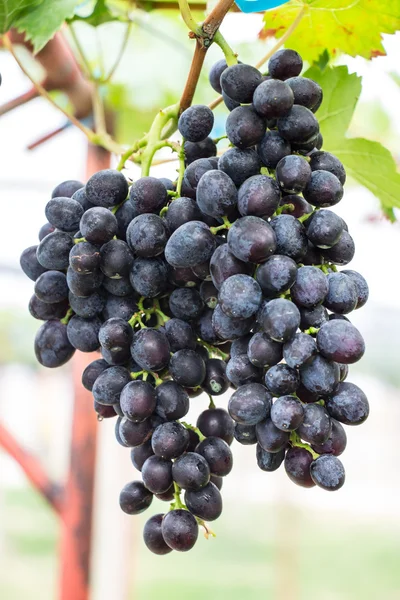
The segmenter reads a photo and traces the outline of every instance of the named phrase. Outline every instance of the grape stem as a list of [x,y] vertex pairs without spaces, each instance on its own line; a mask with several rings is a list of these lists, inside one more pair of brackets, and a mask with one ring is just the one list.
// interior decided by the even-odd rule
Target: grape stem
[[70,309],[69,307],[66,314],[60,321],[62,324],[67,325],[69,321],[74,314],[74,312],[71,307]]
[[151,164],[155,153],[160,147],[160,142],[162,139],[162,133],[164,128],[171,120],[177,123],[179,108],[179,104],[175,104],[159,111],[155,118],[147,135],[147,142],[142,153],[141,161],[142,163],[142,171],[141,173],[142,177],[149,175]]
[[215,403],[214,402],[213,397],[209,394],[208,393],[209,397],[209,401],[210,400],[208,408],[211,409],[215,409],[216,407]]
[[187,510],[187,508],[182,501],[181,498],[180,493],[181,495],[181,489],[178,485],[178,484],[174,482],[174,502],[172,502],[170,506],[170,510],[174,510],[179,509]]
[[291,203],[287,204],[285,204],[281,206],[276,210],[275,215],[280,215],[285,210],[292,212],[293,212],[295,208],[293,204]]
[[214,35],[213,40],[222,50],[226,60],[228,66],[233,66],[231,65],[237,64],[237,56],[222,35],[218,29]]
[[205,437],[198,428],[186,422],[182,421],[180,421],[180,424],[184,426],[187,429],[189,429],[195,432],[199,437],[200,441],[202,441],[207,438],[205,438]]
[[209,353],[218,355],[222,360],[228,360],[229,358],[229,354],[225,353],[221,350],[220,349],[205,342],[199,338],[197,339],[198,343],[205,347],[209,352]]
[[292,446],[303,448],[307,450],[312,455],[314,460],[316,460],[320,455],[314,451],[310,445],[302,442],[301,439],[295,431],[293,431],[290,436],[290,442]]
[[222,217],[223,221],[223,224],[219,226],[213,227],[210,228],[210,230],[214,235],[220,231],[223,230],[229,229],[232,225],[226,216],[224,216]]
[[199,517],[195,517],[198,524],[200,526],[204,528],[204,536],[207,540],[211,537],[214,537],[215,539],[216,535],[215,532],[210,528],[208,524],[206,524],[204,520],[200,519]]
[[317,334],[319,330],[319,328],[311,327],[305,331],[303,332],[310,335]]

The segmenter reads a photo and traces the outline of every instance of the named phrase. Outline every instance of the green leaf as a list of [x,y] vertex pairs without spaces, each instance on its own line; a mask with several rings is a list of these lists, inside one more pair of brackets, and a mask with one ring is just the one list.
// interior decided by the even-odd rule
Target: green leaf
[[394,220],[393,208],[400,208],[400,174],[397,170],[395,162],[390,152],[381,143],[361,138],[346,138],[346,134],[356,106],[361,90],[361,78],[354,74],[349,74],[347,67],[341,66],[320,71],[317,67],[313,67],[304,74],[319,83],[323,89],[324,99],[317,114],[324,141],[323,149],[334,154],[342,161],[349,176],[368,189],[380,200],[382,209],[390,219]]
[[0,0],[0,33],[5,33],[13,26],[15,22],[25,10],[29,7],[30,11],[36,5],[42,2],[44,0]]
[[78,15],[74,15],[71,21],[83,21],[92,26],[96,27],[105,23],[117,20],[117,17],[111,13],[105,1],[106,0],[97,0],[94,7],[92,12],[85,16]]
[[73,16],[75,7],[82,2],[79,0],[43,0],[41,4],[33,9],[25,10],[24,14],[20,16],[15,24],[18,31],[25,33],[25,37],[32,42],[35,54],[41,50],[45,45],[61,27],[65,20]]
[[394,220],[393,208],[400,208],[400,174],[396,169],[396,164],[390,152],[383,146],[379,143],[361,138],[343,139],[339,146],[326,148],[341,160],[345,166],[347,173],[359,183],[368,189],[381,201],[382,209],[391,220]]
[[311,62],[317,60],[321,52],[326,48],[331,56],[341,52],[354,56],[360,55],[368,59],[385,54],[381,34],[386,33],[393,34],[400,29],[400,0],[338,0],[292,0],[279,8],[266,12],[264,17],[265,25],[260,37],[273,36],[279,38],[285,33],[301,10],[303,10],[303,16],[299,24],[289,38],[289,47],[299,51],[303,58]]
[[318,112],[318,118],[320,125],[321,131],[325,140],[345,137],[348,128],[361,92],[361,78],[354,74],[349,74],[348,70],[346,66],[341,66],[333,68],[327,68],[322,71],[314,66],[305,73],[305,76],[317,81],[322,87],[324,95],[322,104]]

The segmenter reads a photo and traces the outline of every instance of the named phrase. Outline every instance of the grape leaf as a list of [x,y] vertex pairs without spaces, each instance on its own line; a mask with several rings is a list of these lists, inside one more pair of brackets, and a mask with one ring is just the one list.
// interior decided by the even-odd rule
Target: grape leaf
[[43,0],[41,4],[32,9],[32,6],[19,17],[14,25],[20,32],[24,32],[26,37],[33,45],[35,54],[41,50],[45,45],[61,27],[65,20],[73,16],[75,7],[80,4],[82,0]]
[[8,0],[0,0],[0,33],[5,33],[13,26],[15,22],[20,16],[28,7],[31,9],[36,5],[42,2],[44,0],[16,0],[12,1]]
[[387,0],[383,2],[379,0],[293,0],[277,9],[266,12],[264,16],[265,26],[259,37],[266,38],[271,36],[279,38],[287,31],[301,10],[303,14],[301,21],[290,36],[289,46],[299,52],[303,58],[311,62],[318,59],[321,52],[325,49],[332,55],[342,52],[354,56],[360,55],[368,59],[385,54],[381,34],[386,33],[393,34],[400,29],[400,0]]
[[111,13],[105,1],[106,0],[97,0],[91,13],[85,16],[82,16],[76,13],[70,21],[83,21],[92,26],[96,27],[100,25],[117,19],[117,17]]
[[381,143],[361,138],[347,138],[346,133],[350,124],[361,90],[361,78],[354,74],[350,74],[346,66],[330,67],[322,71],[315,66],[306,71],[305,75],[317,81],[323,89],[324,99],[317,114],[324,141],[323,149],[334,154],[342,161],[349,176],[368,189],[380,200],[383,212],[392,220],[394,220],[393,208],[400,208],[400,174],[397,170],[395,162],[390,152]]

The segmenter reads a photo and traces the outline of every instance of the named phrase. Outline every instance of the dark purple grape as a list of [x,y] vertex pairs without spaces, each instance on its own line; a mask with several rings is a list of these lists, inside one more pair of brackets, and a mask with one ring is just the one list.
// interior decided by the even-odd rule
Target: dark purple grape
[[281,136],[278,131],[267,131],[257,148],[259,156],[264,166],[273,169],[275,169],[280,160],[291,154],[291,144]]
[[131,461],[134,467],[139,471],[141,471],[144,463],[149,457],[154,455],[151,444],[151,440],[147,440],[144,444],[135,447],[131,449]]
[[71,292],[69,294],[69,302],[72,309],[78,316],[89,319],[94,317],[100,314],[103,310],[105,306],[106,299],[104,294],[100,292],[95,292],[89,296],[85,298],[81,298],[76,296]]
[[284,464],[286,472],[290,480],[301,487],[310,488],[316,486],[310,475],[310,466],[314,459],[311,453],[305,448],[293,446],[287,451]]
[[264,331],[272,340],[283,343],[289,340],[296,332],[300,324],[300,314],[298,309],[291,301],[280,298],[269,301],[263,308],[260,317],[260,325]]
[[170,232],[172,233],[182,225],[190,221],[200,221],[202,218],[200,209],[194,199],[185,197],[181,197],[173,200],[169,206],[165,215],[165,219]]
[[324,306],[333,312],[339,314],[347,314],[353,311],[357,305],[358,298],[358,294],[356,286],[352,279],[342,272],[328,274],[327,278],[328,286],[328,292],[324,301]]
[[165,250],[165,256],[168,263],[175,267],[193,267],[210,259],[216,247],[216,242],[212,233],[207,225],[199,221],[191,221],[181,226],[172,234],[167,243]]
[[233,420],[243,425],[247,425],[251,426],[261,422],[269,416],[271,407],[272,398],[266,387],[258,383],[251,383],[239,387],[232,395],[229,401],[228,408],[229,413]]
[[355,252],[355,246],[354,242],[352,238],[348,232],[344,230],[341,235],[339,241],[332,247],[328,249],[322,251],[324,258],[333,263],[339,265],[346,265],[353,259]]
[[167,232],[162,219],[158,215],[152,214],[140,214],[132,220],[127,229],[126,234],[127,243],[136,256],[144,257],[148,258],[157,256],[163,252],[168,238]]
[[262,292],[258,283],[251,277],[247,275],[239,274],[229,277],[222,285],[219,294],[219,300],[220,306],[224,313],[232,318],[247,319],[256,313],[260,308],[262,300]]
[[307,238],[317,247],[325,249],[333,246],[338,242],[343,231],[343,220],[336,214],[329,210],[320,210],[315,212],[313,216],[306,221]]
[[253,106],[259,115],[267,119],[273,119],[285,116],[289,112],[293,105],[294,100],[294,96],[290,87],[285,83],[276,79],[268,79],[270,80],[263,81],[255,90],[253,98]]
[[248,343],[247,354],[250,361],[254,366],[261,368],[270,367],[280,362],[282,358],[282,344],[271,340],[265,333],[259,332],[253,335]]
[[343,165],[337,157],[330,153],[321,151],[322,152],[315,152],[311,155],[310,166],[313,171],[319,170],[328,171],[336,176],[339,180],[342,185],[344,185],[346,178],[346,173]]
[[322,89],[318,83],[306,77],[293,76],[286,80],[286,83],[292,90],[294,97],[294,104],[301,105],[306,107],[314,112],[321,102],[323,95]]
[[227,107],[229,111],[231,111],[240,106],[240,103],[235,100],[234,100],[227,95],[223,90],[222,92],[222,96],[226,107]]
[[82,216],[84,211],[80,203],[71,198],[65,197],[58,197],[50,200],[45,207],[45,213],[46,217],[51,224],[60,231],[71,232],[77,231]]
[[242,354],[231,358],[227,364],[227,369],[226,373],[229,380],[235,387],[240,387],[245,384],[254,383],[261,383],[262,379],[262,371],[251,363],[246,355]]
[[147,489],[151,491],[154,494],[164,493],[169,489],[173,482],[172,477],[172,461],[154,455],[149,457],[144,463],[142,469],[142,476],[143,482]]
[[282,214],[275,217],[271,220],[271,226],[275,234],[276,240],[276,254],[288,256],[296,261],[300,261],[305,256],[308,247],[307,242],[306,232],[303,224],[291,215],[286,214]]
[[21,268],[25,274],[29,278],[33,281],[36,281],[42,274],[46,272],[46,268],[41,265],[37,258],[37,250],[38,246],[34,245],[27,248],[23,251],[20,257],[20,264]]
[[284,459],[285,455],[285,448],[273,453],[267,451],[259,444],[257,444],[256,453],[257,464],[260,469],[267,472],[272,472],[278,469],[282,463]]
[[303,62],[300,54],[293,50],[284,48],[286,49],[281,49],[274,53],[269,60],[268,67],[269,75],[274,78],[278,79],[285,80],[291,77],[295,77],[299,75],[303,66]]
[[30,299],[28,307],[30,314],[36,319],[46,321],[56,319],[62,319],[66,314],[69,307],[67,299],[63,301],[56,303],[50,303],[44,302],[38,298],[34,294]]
[[305,388],[314,394],[325,395],[330,394],[336,387],[339,381],[339,367],[333,362],[327,360],[318,354],[308,363],[302,367],[301,366],[300,373],[301,381]]
[[320,207],[329,207],[337,204],[343,198],[343,187],[339,180],[334,174],[327,171],[317,170],[312,172],[307,186],[303,191],[304,198],[312,205]]
[[313,308],[309,309],[302,307],[299,308],[301,317],[300,329],[307,330],[311,327],[320,328],[324,323],[328,322],[328,313],[325,307],[320,305]]
[[328,398],[325,403],[327,410],[332,417],[338,421],[347,425],[357,425],[361,424],[368,418],[369,412],[369,405],[367,397],[361,389],[353,383],[347,382],[342,382],[332,394]]
[[347,438],[345,430],[339,421],[334,420],[336,419],[331,419],[332,427],[331,433],[328,439],[322,444],[313,444],[312,449],[319,454],[332,454],[336,456],[341,455],[344,451],[346,447],[347,443]]
[[223,71],[228,68],[227,62],[224,58],[217,61],[211,68],[209,74],[209,81],[211,86],[217,93],[221,94],[222,90],[220,82],[220,79]]
[[283,356],[288,366],[295,369],[299,368],[308,362],[313,356],[317,354],[317,347],[315,341],[310,335],[303,333],[298,333],[283,345]]
[[233,437],[234,423],[232,420],[227,411],[221,408],[214,408],[203,411],[199,416],[196,425],[197,427],[205,437],[217,437],[222,439],[229,445],[233,442]]
[[120,407],[125,417],[135,422],[140,422],[150,417],[153,413],[156,407],[156,394],[153,386],[149,382],[137,380],[129,382],[123,389],[120,398]]
[[[102,286],[107,292],[113,295],[121,297],[130,296],[135,292],[131,284],[132,270],[129,277],[124,276],[117,279],[106,277],[103,278]],[[139,260],[147,260],[145,259],[136,259]]]
[[86,195],[88,200],[92,205],[107,208],[122,203],[126,198],[128,194],[128,184],[123,174],[117,170],[111,169],[107,169],[98,172],[91,176],[85,187]]
[[205,378],[202,384],[202,388],[210,395],[220,395],[225,393],[229,387],[229,382],[226,375],[226,363],[220,359],[212,358],[206,361],[206,373]]
[[332,423],[329,415],[325,408],[318,404],[306,404],[304,407],[304,418],[297,431],[302,439],[311,444],[321,444],[326,442],[331,433]]
[[227,238],[229,249],[238,259],[245,262],[258,263],[264,262],[269,256],[275,252],[276,246],[276,236],[270,225],[262,219],[252,216],[248,216],[238,219],[229,230]]
[[217,148],[216,144],[212,138],[207,137],[199,142],[195,142],[185,141],[184,144],[185,162],[187,166],[196,160],[202,158],[206,158],[215,157],[217,154]]
[[261,166],[262,166],[260,158],[255,150],[251,148],[241,149],[235,147],[227,150],[221,157],[218,164],[218,168],[229,176],[238,187],[244,183],[251,176],[259,174]]
[[305,255],[302,259],[302,264],[311,266],[325,263],[324,257],[322,253],[323,251],[317,248],[308,240],[307,251]]
[[240,187],[238,195],[238,208],[241,215],[244,216],[253,215],[264,219],[273,215],[279,204],[281,196],[278,186],[275,180],[264,175],[256,175],[247,179]]
[[159,179],[152,177],[142,177],[131,185],[129,193],[129,200],[136,214],[137,215],[147,213],[158,213],[168,201],[167,191],[164,185]]
[[125,485],[121,492],[119,500],[121,509],[126,513],[130,515],[134,515],[142,513],[145,510],[151,505],[153,498],[153,494],[145,488],[144,484],[140,481],[135,481]]
[[76,315],[74,315],[69,321],[67,327],[67,334],[69,341],[74,348],[83,352],[92,352],[98,349],[100,345],[98,336],[101,326],[101,320],[97,317],[90,319],[85,319]]
[[200,442],[196,449],[196,452],[205,458],[209,466],[211,474],[221,477],[228,475],[232,469],[233,461],[232,453],[227,443],[219,437],[209,437]]
[[55,320],[49,320],[44,323],[37,332],[35,337],[34,348],[36,358],[40,364],[48,368],[56,368],[68,362],[76,350],[70,343],[68,339],[66,326],[59,321]]
[[198,291],[192,288],[180,288],[174,290],[171,294],[169,300],[169,307],[171,312],[177,319],[181,319],[185,321],[190,321],[200,316],[204,308],[204,304]]
[[109,368],[108,364],[104,359],[99,359],[90,363],[84,370],[82,376],[82,384],[87,390],[92,391],[95,382],[97,378],[105,369]]
[[168,421],[173,421],[183,418],[187,413],[189,409],[189,397],[185,390],[180,385],[173,381],[166,381],[155,388],[157,402],[155,410],[160,417]]
[[111,294],[106,295],[104,310],[103,311],[103,317],[105,321],[112,317],[119,318],[128,321],[137,310],[137,306],[136,299],[134,295],[126,297],[118,297]]
[[96,401],[102,404],[109,405],[113,405],[119,403],[121,393],[126,384],[128,384],[131,380],[130,373],[126,368],[119,366],[114,366],[104,370],[96,379],[92,389],[93,395]]
[[199,490],[208,484],[210,480],[210,468],[205,458],[196,452],[187,452],[174,461],[172,468],[172,475],[174,480],[180,488],[187,490],[191,490],[195,491]]
[[175,509],[167,513],[162,520],[162,536],[169,547],[173,550],[181,552],[189,551],[196,543],[198,535],[198,526],[195,518],[189,511],[181,509]]
[[292,299],[295,304],[305,308],[311,309],[325,301],[329,290],[328,280],[329,280],[321,270],[316,267],[310,266],[303,266],[298,269],[296,280],[291,289],[291,295]]
[[302,403],[294,396],[286,395],[276,399],[271,408],[270,418],[274,425],[279,429],[283,431],[293,431],[297,429],[302,422],[304,417],[304,412]]
[[[281,214],[289,214],[297,218],[301,217],[307,214],[311,214],[313,212],[313,208],[303,197],[293,194],[282,197],[280,202]],[[288,206],[287,209],[283,207]]]
[[262,139],[265,133],[266,125],[262,113],[259,111],[256,112],[251,106],[239,106],[231,111],[226,121],[226,133],[229,140],[235,146],[243,149],[251,147],[259,143]]
[[249,334],[243,336],[233,341],[231,345],[230,353],[231,359],[241,355],[246,355],[248,352],[249,343],[252,338],[253,334],[249,332]]
[[80,189],[84,187],[84,185],[82,182],[75,180],[66,180],[57,185],[52,192],[51,197],[53,198],[64,197],[68,197],[68,198],[72,197],[75,192]]
[[226,279],[237,274],[252,274],[253,266],[238,259],[229,249],[228,244],[224,244],[215,249],[210,261],[210,271],[213,283],[218,291]]
[[143,534],[144,543],[150,551],[157,555],[164,555],[169,553],[173,550],[166,543],[163,537],[162,532],[162,525],[164,514],[156,514],[151,517],[144,525]]
[[48,235],[53,232],[54,232],[55,229],[50,223],[46,222],[40,229],[38,234],[38,238],[40,242]]
[[174,353],[171,358],[169,365],[169,371],[173,379],[179,384],[185,387],[193,388],[201,385],[205,379],[206,369],[205,364],[201,356],[194,350],[185,349]]
[[139,422],[134,422],[124,417],[121,420],[119,424],[119,438],[124,446],[129,447],[133,447],[140,446],[150,439],[154,429],[151,419]]
[[255,426],[241,425],[243,424],[236,423],[234,429],[234,436],[236,441],[243,445],[253,445],[257,443],[256,429]]
[[276,167],[276,175],[277,181],[281,189],[288,193],[292,193],[297,194],[303,191],[307,184],[311,176],[311,170],[307,160],[300,156],[296,155],[289,155],[280,160]]
[[167,262],[160,257],[154,258],[147,258],[139,257],[134,260],[129,279],[132,287],[139,295],[149,298],[154,298],[166,290],[168,286],[168,280],[169,274]]
[[73,246],[73,241],[69,233],[58,231],[54,231],[42,239],[37,249],[37,258],[39,262],[45,269],[56,270],[63,270],[69,267],[69,257],[70,251]]
[[163,423],[156,428],[152,437],[152,449],[156,456],[167,459],[172,459],[177,458],[185,452],[189,442],[189,435],[187,429],[182,425],[175,421]]
[[360,333],[351,323],[344,320],[332,320],[322,326],[318,332],[316,338],[318,349],[323,356],[327,359],[346,364],[351,364],[356,362],[361,359],[365,351],[365,344],[363,338]]
[[117,234],[118,226],[117,221],[114,215],[108,209],[101,207],[93,207],[86,211],[81,218],[79,227],[82,235],[88,242],[92,242],[94,244],[103,244],[111,240]]
[[265,297],[274,297],[290,289],[296,280],[297,272],[297,266],[294,260],[287,256],[277,254],[270,257],[266,262],[259,266],[256,272],[256,278]]
[[[78,202],[79,202],[83,209],[85,211],[93,207],[93,203],[92,205],[87,198],[85,187],[81,187],[81,188],[75,191],[71,197]],[[57,197],[59,196],[54,196]]]
[[[294,105],[287,115],[279,118],[277,122],[278,131],[281,136],[290,143],[300,144],[308,141],[316,136],[319,132],[319,125],[317,120],[313,113],[306,107],[299,105]],[[307,200],[313,204],[305,195]]]
[[179,131],[185,140],[192,142],[199,142],[205,139],[210,134],[214,124],[214,115],[211,109],[204,105],[193,105],[183,111],[179,118],[178,125]]
[[94,401],[94,409],[97,415],[98,420],[100,421],[104,419],[113,418],[117,416],[117,414],[114,408],[114,406],[109,406],[103,405]]
[[323,455],[319,457],[312,463],[310,468],[311,476],[315,484],[328,491],[335,491],[341,488],[345,481],[345,471],[342,463],[336,456],[330,455]]
[[236,64],[223,70],[220,79],[220,84],[223,91],[232,99],[242,103],[247,103],[252,102],[253,94],[257,87],[262,81],[262,75],[257,69],[249,65],[243,64]]
[[167,321],[164,326],[166,335],[172,352],[175,352],[182,349],[196,349],[196,336],[190,324],[178,318],[172,318]]
[[356,288],[357,292],[357,300],[356,309],[360,308],[365,305],[368,299],[369,294],[369,290],[367,282],[361,274],[353,270],[343,270],[341,272],[346,274],[353,282]]
[[131,351],[132,357],[139,366],[145,370],[159,371],[168,365],[170,354],[170,348],[167,338],[163,332],[150,328],[145,328],[134,334],[131,346]]
[[198,159],[194,161],[186,168],[182,184],[182,194],[191,198],[196,198],[196,192],[198,184],[200,180],[204,173],[208,171],[217,169],[218,168],[211,159],[207,159]]
[[79,274],[84,275],[91,274],[97,272],[100,266],[100,252],[99,247],[89,242],[80,242],[72,247],[69,256],[69,264],[72,270]]
[[196,194],[196,200],[201,212],[215,218],[221,217],[227,214],[231,208],[235,207],[237,200],[237,190],[235,184],[227,174],[222,171],[215,170],[211,170],[204,173],[198,184]]
[[295,393],[300,381],[299,375],[297,370],[292,368],[283,363],[272,366],[267,372],[265,376],[265,384],[269,391],[275,396],[280,396]]
[[244,319],[232,318],[225,314],[218,304],[212,314],[212,325],[218,337],[223,340],[227,341],[236,339],[248,333],[253,325],[253,318]]
[[266,452],[275,453],[285,449],[289,440],[289,432],[284,431],[276,427],[270,418],[268,418],[256,425],[256,434],[258,443]]
[[105,276],[109,278],[119,278],[128,276],[133,263],[133,254],[125,241],[121,240],[110,240],[109,242],[103,245],[100,251],[100,267]]
[[199,518],[208,521],[216,520],[222,514],[222,498],[219,489],[211,482],[210,482],[199,490],[186,490],[184,497],[185,503],[190,512]]

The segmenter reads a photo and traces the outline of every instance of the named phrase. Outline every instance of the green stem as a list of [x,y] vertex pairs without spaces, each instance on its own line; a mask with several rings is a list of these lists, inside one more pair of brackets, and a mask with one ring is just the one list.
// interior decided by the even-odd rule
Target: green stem
[[60,321],[62,324],[67,325],[69,321],[74,314],[74,310],[73,312],[72,308],[69,308],[66,314]]
[[205,347],[208,351],[209,353],[218,355],[222,360],[228,360],[229,358],[229,354],[225,353],[221,350],[220,349],[205,342],[199,338],[197,339],[198,343]]
[[124,168],[126,161],[136,152],[145,146],[146,146],[147,142],[147,136],[144,136],[142,139],[135,141],[135,143],[131,146],[122,154],[116,169],[120,171]]
[[290,204],[285,204],[281,206],[276,210],[275,214],[278,215],[283,214],[281,213],[285,210],[291,211],[290,212],[294,211],[295,208],[293,204],[289,203]]
[[218,233],[219,231],[229,229],[232,225],[226,216],[223,216],[223,224],[219,226],[213,227],[210,228],[210,231],[214,234]]
[[182,139],[182,144],[178,152],[179,166],[178,178],[177,182],[176,191],[176,197],[180,197],[182,188],[183,179],[185,171],[185,157],[184,146],[184,142]]
[[303,448],[307,450],[312,455],[314,460],[318,458],[320,455],[314,451],[310,445],[302,442],[301,439],[295,431],[293,431],[290,436],[290,442],[293,446]]
[[188,28],[197,36],[202,36],[202,31],[201,26],[196,22],[192,15],[189,4],[188,4],[187,0],[179,0],[179,8],[183,19]]
[[198,428],[186,422],[182,421],[180,421],[180,424],[184,426],[187,429],[189,429],[195,432],[199,437],[200,441],[202,441],[207,438],[205,438],[205,437]]
[[210,400],[208,408],[211,409],[215,409],[216,407],[216,406],[213,399],[211,395],[209,393],[209,400]]
[[187,508],[182,501],[180,496],[181,492],[181,488],[174,482],[174,501],[175,502],[171,503],[170,510],[182,509],[187,510]]
[[237,56],[222,35],[218,29],[214,35],[213,40],[221,49],[223,52],[228,66],[231,66],[237,64]]
[[144,375],[145,372],[142,370],[143,371],[135,372],[130,372],[130,375],[131,379],[135,380],[139,377],[143,375]]
[[74,244],[78,244],[79,243],[88,241],[85,239],[87,238],[81,237],[83,238],[76,238],[72,241],[74,241]]
[[298,222],[299,221],[302,223],[309,219],[314,213],[314,210],[313,212],[305,214],[298,218]]
[[225,139],[229,139],[227,137],[227,135],[221,135],[221,136],[217,138],[213,138],[213,142],[216,144],[217,144],[221,141]]
[[212,537],[216,537],[216,536],[215,532],[211,529],[209,525],[205,523],[206,522],[198,517],[195,517],[198,524],[200,526],[204,528],[204,535],[207,540],[210,536]]
[[317,334],[319,330],[319,328],[311,327],[305,331],[303,332],[310,335]]
[[152,124],[147,137],[147,144],[144,149],[142,155],[142,176],[149,176],[152,160],[155,153],[159,147],[159,143],[162,139],[163,128],[166,126],[171,119],[177,119],[179,112],[179,104],[176,104],[159,111]]
[[73,24],[71,22],[68,27],[72,38],[75,45],[86,76],[88,80],[94,81],[94,76],[88,60],[84,52],[77,35]]

